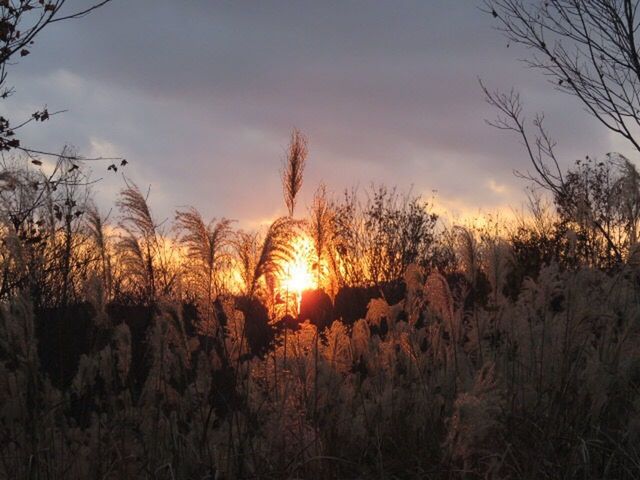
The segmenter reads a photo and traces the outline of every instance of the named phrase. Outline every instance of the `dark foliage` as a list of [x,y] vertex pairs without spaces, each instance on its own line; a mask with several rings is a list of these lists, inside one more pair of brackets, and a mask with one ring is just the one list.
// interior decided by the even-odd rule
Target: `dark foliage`
[[308,320],[322,331],[332,323],[335,318],[333,303],[328,294],[322,290],[307,290],[302,293],[302,298],[300,304],[300,311],[298,315],[298,320],[303,321]]
[[265,354],[270,346],[273,342],[275,336],[273,327],[270,324],[269,312],[263,303],[255,297],[245,296],[240,296],[235,299],[235,308],[244,314],[245,322],[245,335],[249,344],[252,353],[260,356]]

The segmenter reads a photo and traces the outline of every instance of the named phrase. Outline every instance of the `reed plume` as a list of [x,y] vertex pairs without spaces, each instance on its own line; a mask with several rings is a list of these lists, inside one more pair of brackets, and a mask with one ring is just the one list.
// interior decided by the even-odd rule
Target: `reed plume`
[[297,196],[302,186],[303,180],[303,174],[308,153],[308,141],[305,135],[299,129],[293,129],[282,173],[283,193],[289,216],[293,217]]

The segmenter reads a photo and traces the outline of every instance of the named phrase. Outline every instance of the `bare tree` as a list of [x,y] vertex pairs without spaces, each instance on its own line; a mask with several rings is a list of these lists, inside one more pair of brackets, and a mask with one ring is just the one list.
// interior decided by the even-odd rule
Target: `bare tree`
[[[47,151],[24,145],[18,137],[21,130],[31,124],[44,122],[62,111],[51,111],[46,106],[27,117],[14,122],[7,113],[0,116],[0,188],[1,218],[3,234],[8,233],[16,247],[20,246],[23,254],[51,255],[50,269],[38,268],[47,281],[32,272],[11,287],[25,287],[25,279],[45,295],[51,296],[47,282],[56,276],[62,283],[55,289],[61,297],[55,300],[65,303],[81,279],[73,277],[79,268],[86,270],[88,259],[75,258],[73,242],[82,241],[80,219],[84,210],[82,203],[86,200],[87,187],[93,182],[82,172],[83,166],[82,160],[110,160],[114,162],[107,168],[114,171],[128,162],[122,158],[87,158],[66,147],[60,152]],[[20,59],[29,55],[37,37],[45,28],[57,22],[80,18],[109,3],[111,0],[86,1],[78,10],[70,10],[68,0],[0,0],[0,100],[8,98],[15,90],[7,84],[10,67]],[[18,158],[17,152],[31,162],[32,172],[20,164],[25,158]],[[42,168],[45,156],[53,161]],[[12,286],[8,281],[2,288]],[[31,265],[38,263],[32,258]]]
[[[522,45],[532,52],[525,61],[530,67],[542,71],[558,90],[576,96],[591,114],[607,128],[625,138],[640,152],[640,140],[636,137],[640,124],[640,60],[636,36],[640,23],[638,16],[638,0],[548,0],[537,2],[525,0],[484,0],[485,9],[498,21],[498,28],[511,42]],[[623,167],[617,169],[622,175],[617,184],[606,185],[610,167],[582,170],[582,176],[593,173],[592,180],[601,180],[605,183],[586,185],[577,173],[564,177],[554,151],[555,144],[543,126],[543,118],[540,114],[533,119],[534,133],[528,131],[518,94],[512,91],[508,94],[490,91],[482,84],[487,99],[500,113],[498,120],[490,123],[499,128],[514,131],[519,135],[535,170],[534,174],[527,173],[522,176],[551,191],[561,212],[573,218],[582,229],[586,226],[593,234],[604,239],[606,245],[604,250],[611,253],[616,262],[621,262],[626,239],[636,242],[637,205],[636,178],[630,163],[622,163]],[[625,241],[620,242],[611,226],[612,217],[599,215],[597,210],[604,211],[589,200],[599,196],[606,199],[607,208],[612,207],[616,196],[617,213],[625,213]],[[623,202],[615,190],[624,191],[627,196]]]
[[304,169],[308,152],[308,140],[298,129],[294,129],[291,135],[291,139],[287,151],[284,167],[282,171],[283,190],[285,202],[288,209],[289,217],[293,216],[296,203],[296,198],[302,186]]
[[411,193],[399,194],[395,188],[391,189],[381,185],[376,187],[372,184],[369,198],[363,211],[365,232],[366,254],[370,279],[375,285],[400,279],[409,265],[414,263],[423,266],[428,265],[434,240],[434,230],[438,216],[430,211],[430,205],[419,196],[412,195]]
[[591,114],[609,129],[627,139],[640,152],[640,141],[637,137],[637,130],[640,125],[640,57],[638,51],[637,31],[640,26],[638,15],[638,2],[633,0],[550,0],[540,1],[518,0],[484,0],[485,9],[498,21],[498,29],[504,33],[510,42],[522,45],[532,52],[525,61],[531,67],[542,71],[558,90],[576,96]]
[[76,164],[72,159],[77,157],[75,149],[66,146],[60,155],[59,162],[62,170],[66,172],[66,179],[57,190],[57,195],[53,194],[48,196],[53,214],[60,223],[51,238],[55,256],[54,261],[59,264],[58,268],[60,285],[56,290],[60,291],[59,305],[66,307],[73,289],[74,275],[80,270],[77,255],[81,250],[80,245],[85,243],[86,236],[81,234],[84,224],[79,221],[86,209],[89,197],[87,186],[89,180],[81,169],[72,167]]
[[90,262],[80,247],[86,240],[82,219],[90,192],[88,186],[92,183],[76,162],[69,159],[75,155],[73,148],[64,147],[49,173],[33,167],[24,156],[7,158],[0,161],[0,167],[5,181],[0,190],[0,241],[12,246],[4,252],[4,267],[16,270],[11,275],[9,270],[4,270],[4,281],[0,294],[5,294],[15,289],[30,288],[38,303],[62,305],[76,293]]
[[498,112],[497,120],[486,122],[499,129],[515,132],[519,136],[534,169],[534,173],[515,171],[516,176],[529,180],[538,186],[551,192],[557,207],[580,224],[584,224],[586,217],[589,223],[589,227],[596,235],[601,236],[606,244],[606,248],[617,262],[621,262],[623,258],[623,253],[620,245],[613,236],[611,230],[602,216],[595,215],[591,213],[585,217],[585,211],[584,195],[576,195],[572,188],[575,183],[575,177],[565,178],[555,152],[556,143],[551,137],[543,124],[544,119],[543,115],[537,115],[533,120],[533,134],[530,130],[524,116],[522,103],[519,94],[513,90],[508,93],[504,93],[496,91],[492,92],[481,82],[480,83],[488,103],[496,108]]
[[367,237],[363,212],[358,200],[358,195],[356,189],[345,190],[342,198],[331,201],[331,209],[333,213],[332,237],[332,254],[330,258],[338,286],[364,285],[367,281],[366,265]]

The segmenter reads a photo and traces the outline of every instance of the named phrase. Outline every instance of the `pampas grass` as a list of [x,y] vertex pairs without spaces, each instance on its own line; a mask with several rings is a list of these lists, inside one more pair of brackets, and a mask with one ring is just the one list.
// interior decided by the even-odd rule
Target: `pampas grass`
[[302,187],[304,170],[306,161],[308,154],[308,139],[300,130],[294,129],[291,134],[290,142],[287,149],[286,156],[283,169],[281,173],[282,179],[284,199],[289,213],[289,217],[293,217],[298,193]]
[[[69,392],[54,389],[39,370],[31,307],[25,296],[2,310],[0,317],[0,358],[2,455],[0,465],[4,476],[64,478],[102,477],[177,478],[334,478],[419,476],[429,478],[634,478],[640,472],[635,440],[640,434],[640,407],[637,390],[640,367],[637,286],[626,273],[612,276],[590,269],[569,272],[548,266],[535,281],[527,280],[517,301],[502,300],[501,309],[477,307],[484,334],[477,339],[474,322],[467,322],[444,277],[433,272],[423,285],[416,270],[410,271],[411,295],[424,297],[420,324],[410,324],[403,315],[406,299],[391,307],[382,299],[371,302],[367,316],[349,328],[336,320],[322,335],[308,322],[288,333],[286,354],[281,337],[265,358],[249,358],[243,314],[224,302],[226,323],[224,345],[214,351],[203,350],[200,338],[188,336],[179,308],[159,303],[148,334],[149,370],[138,393],[132,379],[131,336],[128,327],[97,320],[111,341],[83,356]],[[81,418],[71,407],[81,399],[88,406]],[[478,361],[481,348],[486,362]]]
[[[625,261],[608,270],[570,258],[565,231],[541,213],[509,238],[489,229],[451,227],[435,238],[435,215],[414,211],[422,204],[383,189],[365,212],[351,196],[341,203],[331,201],[323,187],[317,191],[308,220],[279,217],[262,232],[233,231],[230,220],[205,221],[194,208],[177,212],[173,231],[154,218],[145,194],[130,182],[121,193],[119,224],[112,229],[93,206],[69,230],[72,242],[56,237],[56,202],[45,202],[23,230],[13,228],[10,202],[2,205],[2,241],[3,302],[0,306],[0,478],[32,479],[129,478],[245,479],[316,478],[540,479],[638,478],[640,474],[640,349],[640,311],[636,244],[630,246]],[[351,286],[368,304],[365,315],[350,324],[337,320],[323,330],[300,318],[278,323],[275,292],[297,236],[304,231],[313,239],[309,260],[322,287]],[[60,291],[41,292],[54,285],[66,285],[69,300],[89,302],[90,334],[67,385],[50,382],[37,345],[51,340],[37,336],[46,308],[60,304]],[[259,320],[241,312],[236,292],[271,312],[263,351],[253,353],[247,330]],[[126,303],[145,312],[143,318],[109,315]],[[68,246],[67,283],[61,281],[59,254]],[[397,295],[386,295],[387,281],[399,287]],[[193,320],[184,313],[193,303],[198,307]],[[43,243],[31,241],[31,233],[47,235]],[[239,289],[229,285],[229,275],[238,276]],[[2,195],[14,180],[5,176]],[[585,247],[576,232],[576,249]],[[27,191],[19,201],[34,201]],[[411,237],[421,236],[417,251]]]

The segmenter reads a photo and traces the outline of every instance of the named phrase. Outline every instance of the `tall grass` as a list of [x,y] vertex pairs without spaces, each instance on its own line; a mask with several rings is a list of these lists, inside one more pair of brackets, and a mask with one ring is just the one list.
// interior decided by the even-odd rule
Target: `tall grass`
[[[0,222],[4,249],[0,249],[0,479],[146,478],[190,479],[298,478],[631,479],[640,477],[640,348],[640,288],[636,244],[613,266],[601,259],[602,238],[593,244],[595,230],[582,235],[579,222],[560,218],[534,200],[531,216],[506,229],[489,222],[483,227],[442,227],[421,199],[378,187],[364,204],[348,193],[342,201],[332,200],[323,186],[317,191],[307,219],[278,218],[260,232],[235,231],[228,219],[206,222],[196,209],[178,211],[173,229],[153,216],[147,196],[129,182],[119,196],[119,222],[112,227],[80,191],[28,186],[40,176],[17,169],[4,176],[0,194]],[[304,317],[296,318],[279,291],[298,236],[304,232],[311,240],[309,266],[335,306],[333,324],[320,328]],[[340,307],[356,307],[362,300],[369,305],[353,322]],[[622,189],[634,189],[635,176],[625,173]],[[626,219],[634,218],[635,206],[622,203]]]
[[223,306],[227,334],[217,348],[206,350],[201,338],[188,336],[180,311],[168,304],[157,309],[148,334],[148,368],[140,390],[134,385],[131,360],[132,337],[126,324],[100,326],[111,340],[83,356],[71,388],[65,392],[51,386],[39,368],[32,312],[27,298],[18,298],[2,309],[0,327],[0,378],[3,382],[0,421],[3,443],[0,475],[6,478],[357,478],[636,478],[640,471],[636,442],[640,433],[638,382],[640,369],[638,288],[630,271],[609,275],[587,268],[572,273],[547,266],[536,280],[528,280],[516,301],[501,297],[498,308],[477,308],[478,323],[469,321],[462,299],[453,297],[444,278],[435,273],[425,278],[418,269],[409,274],[407,297],[395,306],[379,299],[372,302],[366,317],[349,327],[336,320],[322,335],[309,322],[288,333],[286,352],[282,337],[264,358],[248,358],[243,314],[227,303]]

